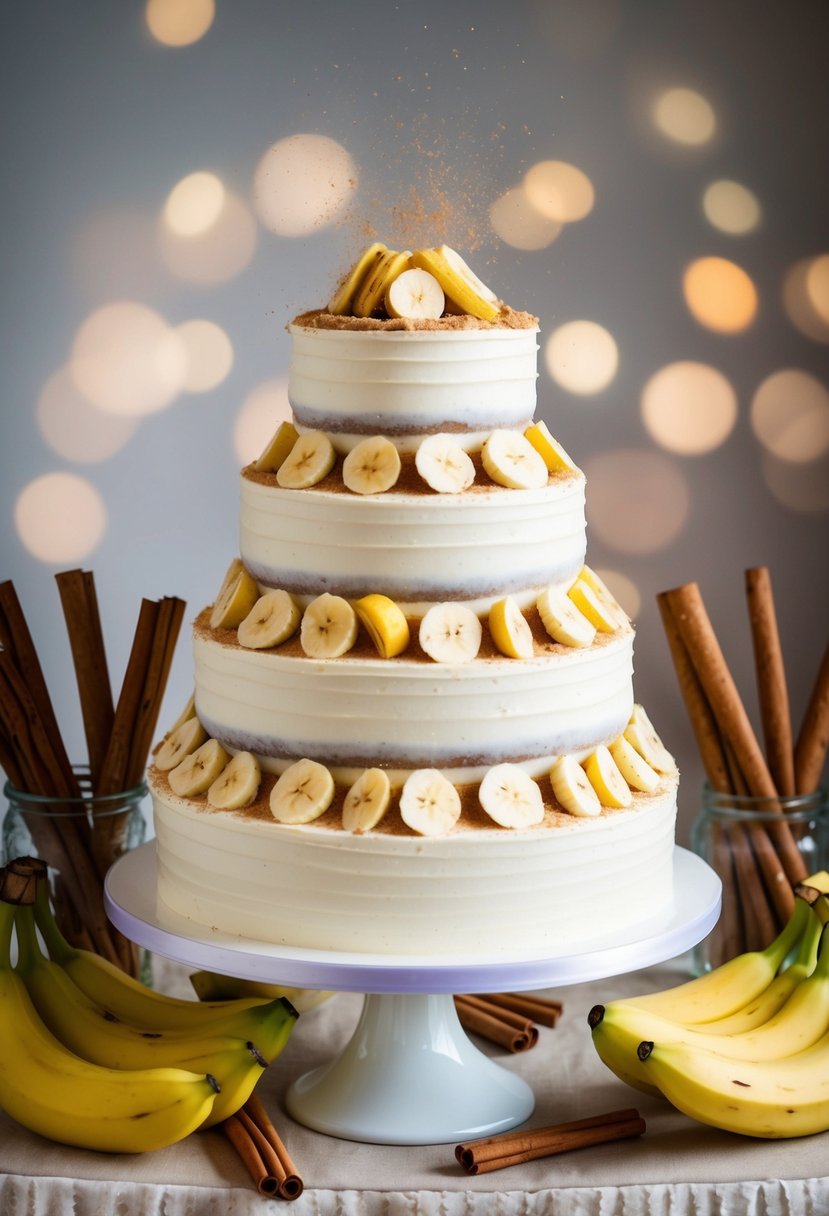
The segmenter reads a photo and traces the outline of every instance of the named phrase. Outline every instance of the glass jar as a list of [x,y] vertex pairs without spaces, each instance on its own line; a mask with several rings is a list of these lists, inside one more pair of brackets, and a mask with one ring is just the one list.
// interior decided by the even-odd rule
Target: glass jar
[[[698,975],[747,950],[764,949],[786,923],[785,900],[799,866],[807,877],[829,867],[829,796],[823,787],[810,794],[773,798],[719,793],[706,784],[703,788],[702,809],[691,829],[691,849],[710,864],[723,881],[723,909],[716,928],[694,949],[693,966]],[[775,901],[773,875],[782,871],[786,881],[779,881]]]
[[144,842],[147,824],[142,807],[149,790],[143,782],[133,788],[110,795],[94,796],[88,770],[75,768],[81,796],[76,798],[53,798],[19,790],[7,781],[3,790],[8,805],[3,819],[0,858],[4,864],[20,856],[35,856],[46,862],[55,917],[64,936],[74,945],[98,952],[149,984],[151,977],[151,957],[121,936],[105,917],[102,897],[103,877],[113,860]]

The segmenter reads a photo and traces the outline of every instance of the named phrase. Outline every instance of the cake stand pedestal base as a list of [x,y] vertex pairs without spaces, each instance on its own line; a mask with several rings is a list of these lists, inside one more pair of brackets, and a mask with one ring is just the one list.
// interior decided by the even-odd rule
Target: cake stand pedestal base
[[285,1106],[298,1122],[326,1134],[369,1143],[406,1145],[452,1142],[495,1134],[524,1122],[534,1110],[533,1092],[523,1080],[499,1066],[473,1046],[461,1027],[451,995],[407,995],[367,994],[360,1019],[351,1041],[336,1059],[300,1077],[288,1090]]

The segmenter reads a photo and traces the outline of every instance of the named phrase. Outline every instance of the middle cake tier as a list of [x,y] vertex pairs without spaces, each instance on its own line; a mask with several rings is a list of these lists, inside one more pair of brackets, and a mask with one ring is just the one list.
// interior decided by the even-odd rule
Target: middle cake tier
[[274,772],[302,756],[345,770],[374,765],[406,771],[429,765],[446,770],[463,769],[467,780],[474,780],[474,770],[503,762],[522,763],[529,773],[544,772],[552,757],[587,750],[621,735],[633,709],[632,670],[633,630],[630,626],[596,638],[590,646],[574,649],[550,643],[546,651],[526,660],[483,656],[460,666],[437,664],[426,659],[398,657],[390,660],[370,656],[367,646],[335,659],[313,659],[303,655],[296,640],[271,651],[251,651],[239,645],[232,630],[212,630],[207,609],[197,620],[194,632],[195,694],[198,716],[206,731],[229,749],[255,752]]
[[493,600],[511,593],[521,606],[533,601],[541,587],[572,585],[583,564],[586,550],[585,479],[581,472],[555,477],[538,490],[515,490],[492,485],[472,487],[460,495],[392,491],[364,497],[344,491],[336,470],[317,487],[300,491],[278,488],[273,476],[247,467],[241,477],[241,557],[249,573],[264,587],[281,588],[301,597],[328,591],[351,598],[379,591],[411,607],[439,601],[464,601],[485,610]]

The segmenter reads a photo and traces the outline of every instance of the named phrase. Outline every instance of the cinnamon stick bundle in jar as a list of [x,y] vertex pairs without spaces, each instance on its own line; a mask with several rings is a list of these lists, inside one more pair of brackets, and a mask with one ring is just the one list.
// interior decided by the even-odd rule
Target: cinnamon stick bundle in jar
[[[723,912],[710,942],[712,966],[746,949],[763,949],[790,917],[794,904],[793,887],[804,879],[808,868],[798,830],[797,774],[786,677],[769,572],[763,567],[746,570],[745,583],[764,747],[760,745],[709,618],[697,583],[689,583],[659,594],[657,600],[677,679],[693,730],[709,786],[708,859],[723,880]],[[817,752],[825,760],[819,744],[809,744],[811,769]],[[829,674],[827,670],[826,736],[829,741]]]
[[126,829],[142,797],[143,777],[184,611],[183,601],[168,597],[156,604],[144,600],[117,706],[113,700],[93,573],[74,569],[56,576],[75,671],[89,764],[76,770],[70,762],[31,634],[12,582],[0,583],[0,762],[10,781],[10,810],[24,822],[34,847],[52,869],[56,917],[69,940],[95,951],[134,974],[137,970],[137,951],[107,920],[103,905],[103,879],[111,863],[124,850]]

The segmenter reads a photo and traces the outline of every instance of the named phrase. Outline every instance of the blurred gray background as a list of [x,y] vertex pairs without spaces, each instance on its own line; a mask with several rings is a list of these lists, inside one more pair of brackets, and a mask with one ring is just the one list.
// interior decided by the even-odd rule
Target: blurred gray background
[[[214,594],[237,547],[238,467],[258,452],[286,409],[287,321],[299,310],[324,304],[341,272],[371,238],[401,247],[449,242],[506,301],[540,316],[539,414],[588,474],[588,561],[606,576],[637,622],[635,689],[682,768],[680,840],[698,809],[701,773],[655,606],[658,590],[697,580],[750,713],[758,718],[742,572],[752,564],[771,567],[797,728],[826,642],[829,496],[829,190],[827,186],[828,8],[812,0],[777,3],[748,0],[519,0],[515,3],[231,0],[6,1],[2,47],[3,195],[2,405],[0,415],[0,577],[14,579],[42,657],[73,757],[83,757],[83,737],[54,572],[80,565],[95,572],[114,684],[119,687],[141,596],[180,595],[191,618]],[[176,717],[192,686],[187,629],[176,655],[161,725]]]

